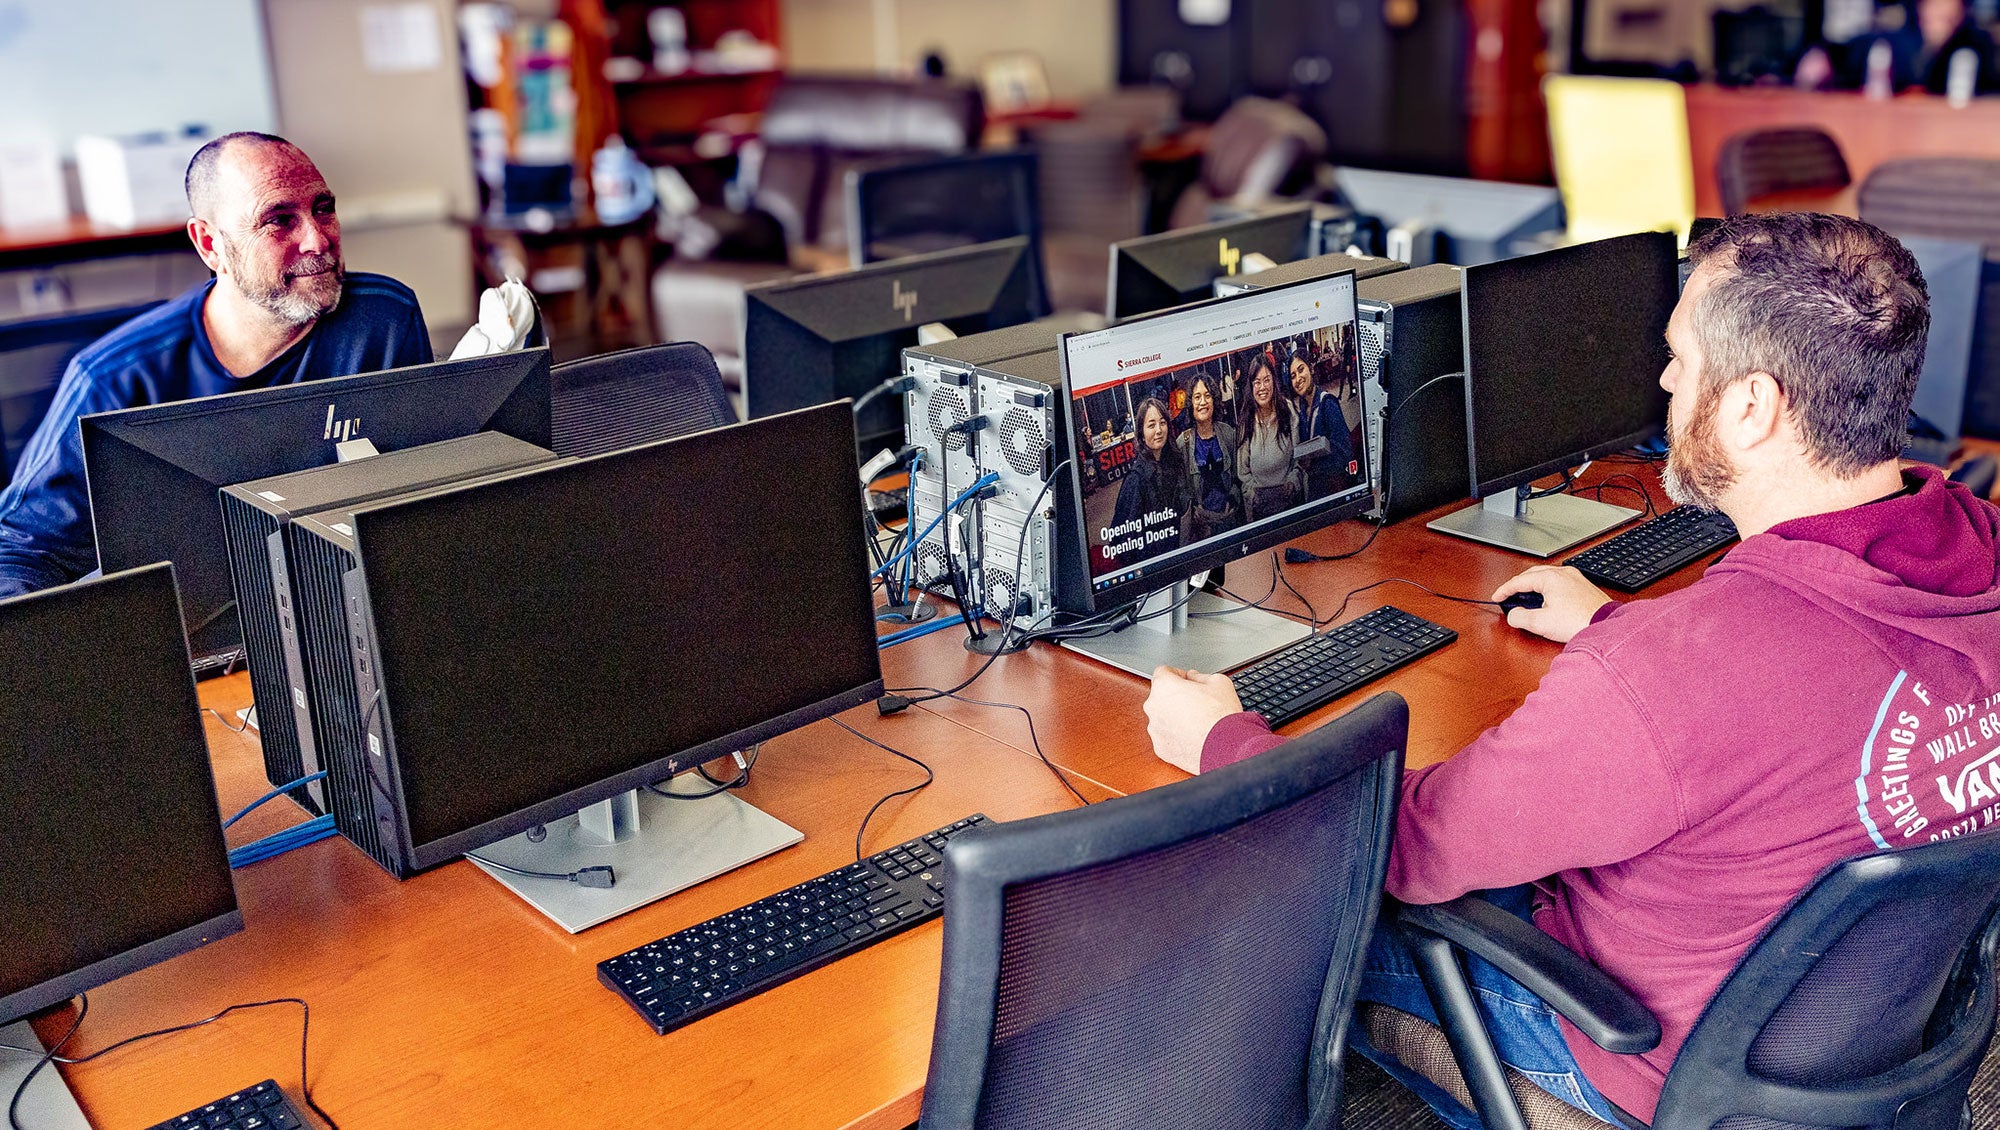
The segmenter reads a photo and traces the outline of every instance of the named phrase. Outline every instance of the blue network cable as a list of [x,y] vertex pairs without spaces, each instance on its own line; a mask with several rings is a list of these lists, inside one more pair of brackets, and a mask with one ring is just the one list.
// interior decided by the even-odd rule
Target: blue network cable
[[871,573],[871,578],[883,576],[889,570],[912,555],[917,547],[941,524],[950,513],[956,510],[977,493],[998,480],[998,473],[988,472],[955,497],[952,502],[897,554]]
[[[334,835],[335,831],[332,815],[324,815],[231,850],[228,854],[231,869],[239,868]],[[263,804],[292,789],[326,778],[327,772],[319,771],[274,789],[242,809],[223,823],[222,828],[227,829]]]

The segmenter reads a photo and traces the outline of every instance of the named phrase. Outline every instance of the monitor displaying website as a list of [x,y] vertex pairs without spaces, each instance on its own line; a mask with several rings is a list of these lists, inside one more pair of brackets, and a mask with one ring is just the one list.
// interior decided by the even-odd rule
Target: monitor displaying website
[[1071,406],[1085,543],[1093,592],[1164,574],[1200,559],[1214,559],[1214,548],[1248,541],[1369,495],[1360,401],[1354,278],[1351,273],[1249,294],[1065,339],[1065,378]]

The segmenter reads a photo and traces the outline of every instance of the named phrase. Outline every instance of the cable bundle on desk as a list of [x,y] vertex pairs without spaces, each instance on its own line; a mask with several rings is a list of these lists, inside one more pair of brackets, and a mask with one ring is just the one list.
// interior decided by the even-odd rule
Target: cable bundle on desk
[[[229,863],[233,870],[333,836],[336,832],[332,815],[324,815],[230,850]],[[226,830],[263,804],[292,790],[326,778],[327,772],[322,770],[273,789],[237,812],[223,823],[222,828]]]

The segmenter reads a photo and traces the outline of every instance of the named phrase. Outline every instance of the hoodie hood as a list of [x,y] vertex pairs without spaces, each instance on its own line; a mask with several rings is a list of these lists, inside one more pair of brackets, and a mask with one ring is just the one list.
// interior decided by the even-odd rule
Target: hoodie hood
[[1828,514],[1791,520],[1742,542],[1711,569],[1709,575],[1748,574],[1793,592],[1864,631],[1899,665],[1908,667],[1924,656],[1934,665],[1938,647],[1959,656],[1955,674],[1965,692],[2000,685],[2000,647],[1995,647],[1996,621],[1985,615],[2000,611],[2000,509],[1982,500],[1935,468],[1918,466],[1904,472],[1920,484],[1914,492]]

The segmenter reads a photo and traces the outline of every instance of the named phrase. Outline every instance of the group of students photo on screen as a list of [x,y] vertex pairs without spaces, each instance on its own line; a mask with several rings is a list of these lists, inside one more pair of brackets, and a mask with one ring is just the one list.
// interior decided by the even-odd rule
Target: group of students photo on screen
[[1338,323],[1176,368],[1151,372],[1078,396],[1075,416],[1094,574],[1102,574],[1346,490],[1363,481],[1359,365],[1351,325]]

